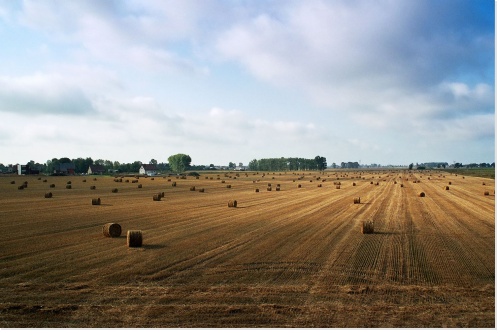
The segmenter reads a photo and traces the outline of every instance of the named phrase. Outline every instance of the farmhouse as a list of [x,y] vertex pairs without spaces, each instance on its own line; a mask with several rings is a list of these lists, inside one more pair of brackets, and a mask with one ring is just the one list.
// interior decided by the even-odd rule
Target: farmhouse
[[87,173],[90,174],[100,174],[102,175],[105,171],[105,167],[101,165],[90,165]]
[[152,164],[142,164],[139,170],[139,174],[144,174],[148,176],[153,176],[157,174],[157,169],[156,165]]

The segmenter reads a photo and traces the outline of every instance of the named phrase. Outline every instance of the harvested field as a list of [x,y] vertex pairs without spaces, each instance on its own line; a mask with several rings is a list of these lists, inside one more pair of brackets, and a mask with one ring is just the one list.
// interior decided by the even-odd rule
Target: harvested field
[[[53,199],[44,199],[48,185],[35,177],[23,176],[0,177],[0,320],[3,327],[359,327],[495,327],[495,181],[487,178],[453,176],[445,172],[349,171],[338,172],[268,173],[229,174],[233,186],[229,192],[219,178],[225,174],[208,173],[176,180],[176,186],[162,177],[146,182],[141,190],[131,182],[115,182],[113,177],[97,177],[95,190],[90,191],[80,177],[51,177]],[[140,230],[143,236],[141,247],[128,247],[126,233],[130,230]],[[103,237],[103,224],[118,223],[123,231],[120,237]],[[280,184],[280,191],[255,191],[256,182]],[[360,233],[364,221],[375,221],[373,234]],[[352,182],[356,178],[356,186],[336,187],[338,181]],[[155,203],[150,197],[164,191],[164,200]],[[11,181],[21,184],[27,180],[30,186],[21,191]],[[90,205],[91,198],[102,198],[102,205]],[[237,208],[227,209],[228,200],[237,200]],[[188,190],[193,187],[206,189],[204,195]],[[372,178],[380,179],[380,186],[369,185]],[[72,191],[65,190],[66,181],[72,181]],[[453,190],[443,191],[451,178]],[[364,197],[361,203],[353,205],[354,197]],[[396,181],[405,187],[394,186]]]

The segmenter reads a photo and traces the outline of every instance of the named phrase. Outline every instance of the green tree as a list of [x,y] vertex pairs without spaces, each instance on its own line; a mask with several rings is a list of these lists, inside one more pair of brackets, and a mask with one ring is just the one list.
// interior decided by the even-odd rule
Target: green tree
[[190,156],[185,154],[179,153],[180,154],[171,155],[168,159],[169,164],[172,171],[177,173],[181,173],[189,169],[191,162],[191,158]]
[[232,162],[228,162],[230,163],[228,165],[229,169],[234,169],[236,166],[236,164]]
[[409,170],[412,170],[413,168],[413,164],[412,162],[409,166]]

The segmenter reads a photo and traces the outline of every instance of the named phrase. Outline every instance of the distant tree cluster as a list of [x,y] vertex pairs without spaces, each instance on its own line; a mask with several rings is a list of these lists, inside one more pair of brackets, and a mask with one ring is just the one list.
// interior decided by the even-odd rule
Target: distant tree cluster
[[359,163],[357,162],[341,162],[341,168],[359,168]]
[[313,159],[299,158],[274,158],[254,159],[250,161],[248,166],[249,170],[256,171],[293,171],[320,170],[325,170],[327,166],[326,157],[317,156]]

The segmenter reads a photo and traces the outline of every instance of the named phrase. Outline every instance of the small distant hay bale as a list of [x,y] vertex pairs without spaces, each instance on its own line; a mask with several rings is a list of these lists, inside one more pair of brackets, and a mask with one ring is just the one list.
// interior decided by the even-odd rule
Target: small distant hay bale
[[86,179],[83,179],[82,182],[86,182]]
[[91,191],[92,190],[96,190],[96,186],[90,186]]
[[336,189],[340,189],[342,187],[340,185],[336,185]]
[[150,179],[153,180],[154,180],[154,176],[153,178]]
[[273,185],[270,183],[268,183],[267,186],[270,187]]
[[229,200],[228,203],[228,207],[231,207],[236,208],[237,206],[237,201],[235,200]]
[[373,234],[374,232],[374,222],[369,220],[370,221],[364,221],[362,227],[362,233],[365,234]]
[[402,185],[401,183],[400,187],[404,187],[403,183]]
[[256,187],[255,192],[259,192],[259,189],[257,188]]
[[353,201],[354,201],[354,204],[360,204],[360,197],[355,197]]
[[141,247],[143,242],[142,230],[128,230],[127,233],[127,246],[130,247]]
[[484,191],[484,195],[487,196],[489,196],[489,191]]
[[278,191],[280,191],[280,186],[276,186],[275,190]]
[[126,179],[125,182],[128,183],[129,183],[129,179]]
[[143,187],[142,184],[137,184],[139,185],[136,187],[141,188]]
[[190,191],[195,191],[196,190],[195,186],[191,186],[190,189]]
[[230,189],[231,187],[231,185],[229,184],[225,186],[227,187],[226,188]]
[[21,186],[18,186],[18,190],[24,190],[25,187],[23,185],[19,185]]
[[397,184],[397,181],[394,181],[394,184]]
[[101,199],[99,198],[93,198],[92,201],[92,205],[101,205]]
[[93,181],[97,181],[97,178],[93,178]]
[[267,191],[272,191],[272,187],[270,186],[268,186],[267,189]]
[[103,235],[106,237],[120,237],[121,235],[122,229],[120,225],[116,223],[107,223],[102,227]]
[[14,180],[9,183],[11,184],[15,184],[16,182]]
[[204,191],[204,188],[203,188],[199,189],[200,194],[201,193],[204,193],[205,189]]
[[318,184],[317,187],[322,187],[322,184]]
[[449,185],[452,185],[452,182],[450,180]]
[[114,188],[113,190],[112,188],[112,193],[117,193],[118,192],[118,188]]
[[47,182],[47,179],[44,179],[43,181],[44,183]]
[[225,180],[222,180],[221,183],[225,183]]
[[298,184],[297,187],[300,188],[303,186],[300,184]]
[[55,188],[55,184],[50,184],[50,188]]
[[356,184],[357,183],[353,182],[353,186],[356,186]]
[[487,184],[485,183],[484,181],[482,184],[483,186]]
[[72,187],[72,185],[68,184],[67,186],[66,184],[66,189],[71,189]]
[[162,195],[161,197],[161,193],[159,193],[154,195],[153,196],[153,201],[161,201]]
[[172,182],[172,187],[176,187],[176,182],[174,182],[176,181]]
[[425,197],[425,193],[424,192],[420,192],[419,197]]
[[134,180],[132,180],[131,183],[138,183],[138,180],[136,179]]
[[445,190],[449,190],[449,186],[447,186],[446,185]]
[[53,194],[52,196],[52,192],[47,192],[49,193],[45,193],[45,198],[52,198]]
[[72,182],[70,181],[68,181],[67,184],[72,184]]
[[370,184],[373,184],[373,181],[371,181]]

